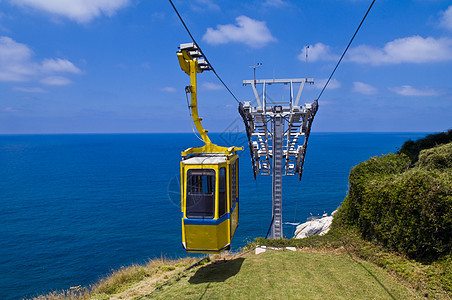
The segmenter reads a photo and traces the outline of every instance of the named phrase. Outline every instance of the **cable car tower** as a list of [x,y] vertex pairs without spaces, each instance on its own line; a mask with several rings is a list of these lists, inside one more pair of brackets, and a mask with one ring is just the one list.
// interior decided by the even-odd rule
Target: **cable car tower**
[[[272,211],[271,238],[277,239],[283,237],[282,216],[282,175],[298,175],[301,180],[311,126],[318,108],[318,100],[311,103],[299,105],[301,94],[305,83],[314,84],[313,78],[305,78],[301,79],[262,79],[244,80],[243,85],[251,85],[257,105],[252,107],[250,100],[239,104],[239,111],[244,121],[248,139],[254,177],[258,174],[272,176]],[[290,84],[290,96],[288,101],[273,102],[266,99],[266,87],[273,84]],[[298,92],[296,98],[293,98],[294,84],[299,84]],[[262,98],[258,93],[256,85],[262,85]]]

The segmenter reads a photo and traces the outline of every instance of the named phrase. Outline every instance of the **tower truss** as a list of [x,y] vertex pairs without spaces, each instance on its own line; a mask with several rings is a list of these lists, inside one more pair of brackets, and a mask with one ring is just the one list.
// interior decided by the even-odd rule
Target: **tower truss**
[[[271,238],[283,238],[282,217],[282,175],[298,175],[301,181],[310,131],[314,117],[318,109],[318,100],[300,106],[299,103],[305,83],[313,84],[314,80],[310,78],[302,79],[274,79],[244,80],[242,85],[251,85],[257,105],[252,107],[250,100],[239,104],[239,112],[245,122],[246,133],[248,138],[254,176],[256,178],[257,174],[272,176],[272,215]],[[281,84],[290,85],[290,96],[288,101],[281,101],[275,102],[266,100],[266,87],[273,84]],[[299,84],[296,98],[293,98],[294,84]],[[262,97],[258,96],[257,85],[262,85]]]

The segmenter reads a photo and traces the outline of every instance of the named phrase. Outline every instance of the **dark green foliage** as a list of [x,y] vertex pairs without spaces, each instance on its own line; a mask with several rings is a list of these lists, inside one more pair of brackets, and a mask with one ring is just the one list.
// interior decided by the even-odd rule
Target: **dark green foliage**
[[407,254],[411,257],[424,258],[446,253],[452,248],[452,177],[438,172],[430,172],[420,169],[412,169],[402,174],[390,176],[386,178],[371,180],[364,189],[364,197],[366,201],[362,204],[359,220],[364,237],[378,240],[390,248]]
[[435,148],[430,149],[421,151],[419,156],[418,167],[428,170],[439,170],[444,171],[452,168],[452,143],[447,144],[439,146]]
[[416,259],[425,259],[434,258],[452,251],[452,143],[443,146],[421,152],[418,166],[408,170],[409,160],[405,155],[392,154],[381,157],[375,157],[358,165],[351,170],[349,178],[350,186],[348,195],[336,215],[332,228],[344,225],[357,227],[365,238],[378,241],[390,249],[404,253]]
[[398,152],[400,154],[402,153],[406,155],[410,158],[412,164],[416,163],[419,157],[419,153],[423,150],[432,148],[438,145],[444,144],[452,142],[452,129],[448,131],[435,134],[429,135],[424,138],[420,139],[416,141],[409,140],[404,143],[401,148]]
[[370,179],[378,177],[379,178],[383,178],[395,174],[399,174],[408,169],[411,161],[404,155],[388,154],[381,157],[373,157],[366,161],[359,164],[352,169],[349,176],[349,182],[350,186],[347,197],[342,204],[339,215],[334,217],[341,219],[344,212],[347,217],[342,220],[348,225],[356,225],[356,221],[360,222],[360,227],[365,227],[367,224],[361,224],[362,220],[359,217],[362,207],[364,201],[363,194],[365,187]]

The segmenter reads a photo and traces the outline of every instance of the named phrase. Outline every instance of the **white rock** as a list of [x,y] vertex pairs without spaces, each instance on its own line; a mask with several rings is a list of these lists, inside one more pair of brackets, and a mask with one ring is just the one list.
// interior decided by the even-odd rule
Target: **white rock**
[[256,255],[266,252],[266,246],[257,246],[255,249],[255,253]]
[[287,247],[284,249],[291,251],[296,251],[296,247]]
[[300,239],[303,238],[313,235],[323,235],[327,233],[329,231],[333,218],[332,216],[327,216],[319,219],[317,219],[305,222],[296,227],[296,232],[295,230],[294,238]]

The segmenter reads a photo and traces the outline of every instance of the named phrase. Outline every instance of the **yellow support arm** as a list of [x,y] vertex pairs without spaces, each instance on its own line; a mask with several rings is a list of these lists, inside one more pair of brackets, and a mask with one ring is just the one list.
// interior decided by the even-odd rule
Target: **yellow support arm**
[[198,65],[198,61],[196,58],[192,58],[186,50],[183,50],[179,52],[178,51],[177,55],[181,69],[190,76],[190,90],[191,96],[190,109],[194,124],[201,137],[205,144],[203,147],[194,148],[190,148],[182,152],[182,156],[197,153],[222,153],[229,155],[239,150],[243,150],[243,147],[223,147],[213,144],[207,134],[208,130],[204,129],[201,123],[202,118],[200,118],[198,113],[197,96],[197,74],[202,72]]
[[190,84],[191,99],[190,108],[192,117],[196,128],[200,134],[203,141],[207,144],[212,144],[207,134],[208,131],[204,129],[201,123],[202,118],[200,118],[198,113],[197,98],[197,74],[202,72],[199,68],[197,59],[192,59],[186,50],[181,52],[177,54],[181,68],[182,70],[190,76]]

